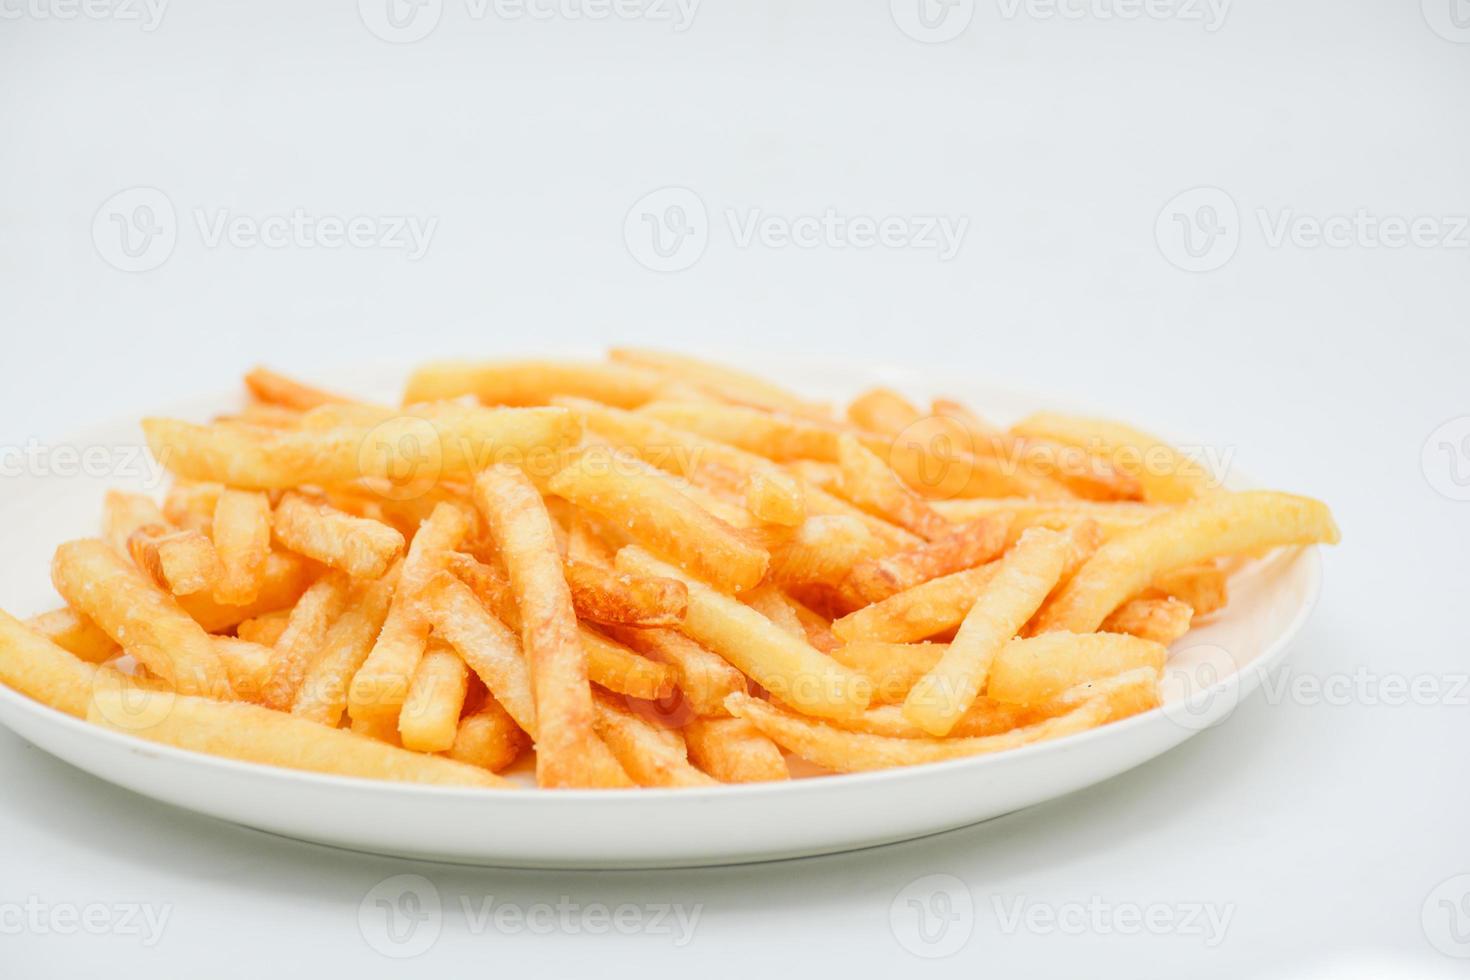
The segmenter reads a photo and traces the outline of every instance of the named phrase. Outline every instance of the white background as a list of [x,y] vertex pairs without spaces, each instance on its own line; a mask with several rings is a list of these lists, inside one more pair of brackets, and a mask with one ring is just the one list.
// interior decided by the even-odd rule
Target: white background
[[[1255,696],[1224,724],[1143,769],[1065,800],[937,838],[846,856],[735,869],[637,874],[538,874],[410,864],[292,843],[165,808],[81,775],[7,734],[0,735],[0,976],[381,976],[397,968],[359,929],[359,905],[377,882],[400,873],[426,875],[446,905],[442,934],[414,965],[464,975],[890,974],[914,969],[970,977],[1436,974],[1465,966],[1435,948],[1456,949],[1435,886],[1470,869],[1465,626],[1470,510],[1470,416],[1470,249],[1453,216],[1470,214],[1470,30],[1452,26],[1450,0],[1241,2],[1143,7],[1075,1],[1053,18],[1044,4],[962,0],[939,25],[957,37],[927,44],[908,0],[705,1],[682,31],[671,20],[528,16],[447,0],[421,41],[390,44],[366,26],[384,23],[382,3],[174,2],[151,31],[103,3],[97,21],[58,0],[2,0],[0,4],[0,358],[0,446],[51,445],[75,427],[226,386],[255,361],[309,375],[324,365],[628,342],[712,351],[798,352],[897,365],[970,364],[977,378],[1046,391],[1226,449],[1266,483],[1328,498],[1345,530],[1343,546],[1326,555],[1324,599],[1289,660],[1292,677],[1367,676],[1342,699]],[[460,901],[678,904],[701,915],[687,946],[667,935],[475,934]],[[727,217],[823,215],[849,218],[940,215],[969,222],[957,256],[922,248],[740,245]],[[421,259],[391,248],[210,244],[201,226],[225,212],[249,224],[298,210],[311,217],[438,220]],[[1016,902],[1045,909],[1208,905],[1231,916],[1223,938],[1001,927]],[[636,201],[665,186],[690,188],[706,211],[704,254],[682,271],[650,272]],[[955,875],[975,902],[970,939],[950,959],[920,959],[901,891],[926,874]],[[140,903],[169,918],[155,946],[126,931],[62,937],[2,916],[29,900],[50,909]],[[1393,248],[1369,229],[1334,247],[1274,235],[1281,221],[1323,221],[1361,209],[1378,218],[1430,218],[1424,243]],[[135,186],[166,194],[177,242],[140,251],[150,271],[121,272],[114,212],[131,219]],[[1222,233],[1187,272],[1180,220],[1201,237],[1211,219],[1198,205],[1214,204]],[[1429,704],[1385,704],[1385,679],[1429,678]]]

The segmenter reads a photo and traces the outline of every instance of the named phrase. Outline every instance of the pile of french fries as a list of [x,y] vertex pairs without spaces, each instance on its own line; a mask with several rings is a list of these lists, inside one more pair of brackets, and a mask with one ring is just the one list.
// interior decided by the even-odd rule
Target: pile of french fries
[[1192,459],[1127,426],[1045,413],[1001,429],[951,399],[921,409],[890,389],[869,390],[838,412],[744,373],[682,356],[618,348],[603,362],[432,363],[412,375],[401,407],[351,400],[258,368],[247,376],[248,406],[208,424],[157,418],[142,423],[152,452],[176,479],[163,502],[116,490],[106,497],[101,535],[60,545],[51,576],[65,606],[23,622],[0,612],[0,681],[56,709],[139,738],[248,761],[342,775],[457,786],[512,787],[501,773],[534,769],[537,786],[552,788],[689,787],[789,779],[794,758],[813,771],[873,770],[996,752],[1094,728],[1156,707],[1169,644],[1227,604],[1227,571],[1274,548],[1336,542],[1339,534],[1323,503],[1277,492],[1227,492]]

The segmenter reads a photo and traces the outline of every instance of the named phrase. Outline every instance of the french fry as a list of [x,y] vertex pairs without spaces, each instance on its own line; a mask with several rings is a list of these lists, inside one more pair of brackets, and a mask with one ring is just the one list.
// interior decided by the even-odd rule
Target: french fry
[[1201,562],[1175,569],[1156,578],[1143,594],[1144,598],[1172,597],[1190,606],[1194,615],[1202,617],[1217,611],[1225,606],[1228,600],[1228,586],[1226,573],[1212,562]]
[[276,508],[273,529],[277,541],[286,548],[343,571],[354,578],[376,578],[382,576],[405,551],[405,540],[400,532],[378,521],[353,516],[321,502],[313,501],[295,492],[286,494]]
[[915,684],[903,703],[904,716],[936,737],[946,735],[984,689],[991,666],[1004,645],[1018,633],[1057,583],[1065,567],[1069,543],[1061,534],[1043,529],[1028,531],[1011,551],[999,560],[995,574],[965,617],[953,642],[938,664]]
[[350,598],[351,581],[343,572],[331,572],[316,581],[305,593],[290,613],[284,631],[273,646],[267,681],[260,691],[262,705],[279,710],[289,710],[294,703],[308,667],[324,648],[330,627],[344,610]]
[[1126,602],[1107,617],[1099,627],[1101,632],[1130,634],[1160,643],[1167,646],[1188,632],[1194,615],[1193,607],[1169,595],[1162,598],[1138,598]]
[[626,772],[638,785],[658,787],[696,787],[717,785],[716,781],[690,764],[683,750],[683,740],[676,735],[677,742],[667,738],[667,732],[658,730],[604,692],[599,691],[594,699],[594,715],[596,730]]
[[918,408],[892,389],[879,387],[867,390],[851,402],[846,410],[848,420],[866,431],[885,436],[895,436],[918,420],[922,414]]
[[853,518],[862,522],[873,536],[890,550],[898,550],[915,546],[922,543],[923,539],[883,519],[870,514],[817,485],[808,481],[802,484],[808,511],[812,516],[829,516]]
[[873,691],[873,705],[900,704],[918,680],[938,663],[948,648],[948,644],[931,642],[904,643],[862,640],[845,644],[831,651],[831,656],[839,662],[869,678]]
[[76,717],[86,717],[97,668],[95,664],[84,661],[0,609],[0,681],[36,701]]
[[1266,491],[1211,494],[1103,545],[1056,595],[1038,625],[1038,631],[1057,630],[1086,633],[1096,629],[1113,610],[1165,572],[1216,557],[1242,553],[1256,553],[1270,548],[1336,542],[1341,538],[1327,506],[1313,499]]
[[961,441],[967,450],[977,455],[992,455],[1044,477],[1058,481],[1079,497],[1098,500],[1135,499],[1141,495],[1141,486],[1134,476],[1113,466],[1103,458],[1076,447],[1035,437],[1023,438],[988,424],[960,403],[947,399],[935,399],[932,405],[932,414],[955,422],[968,441]]
[[849,643],[867,640],[906,643],[933,637],[958,626],[995,574],[997,564],[993,562],[926,582],[844,616],[832,623],[832,630],[840,638]]
[[350,684],[371,652],[389,611],[398,577],[397,571],[391,571],[382,578],[365,581],[355,587],[346,607],[329,628],[317,655],[308,662],[290,709],[292,714],[334,728],[340,724],[348,703]]
[[1013,519],[1011,534],[1015,537],[1030,527],[1039,526],[1062,531],[1083,519],[1097,522],[1108,539],[1135,528],[1169,512],[1170,507],[1129,501],[1103,502],[1084,500],[1037,500],[1013,498],[976,498],[972,499],[931,501],[930,506],[952,521],[971,521],[993,516],[1006,515]]
[[168,523],[185,530],[194,530],[212,538],[213,515],[223,485],[216,483],[193,483],[180,481],[174,484],[165,495],[163,513]]
[[700,403],[653,402],[640,408],[639,412],[665,423],[779,462],[801,459],[836,461],[838,440],[848,429],[835,423],[824,422],[735,405]]
[[831,620],[789,595],[784,596],[795,611],[810,644],[823,653],[830,653],[842,645],[842,641],[831,631]]
[[233,696],[228,677],[205,631],[181,609],[173,597],[155,587],[134,566],[100,540],[84,539],[60,545],[52,562],[52,583],[68,604],[97,625],[138,660],[178,691],[222,698]]
[[629,546],[617,554],[618,569],[640,575],[658,575],[683,578],[690,591],[689,607],[682,631],[727,660],[792,707],[802,712],[822,716],[843,716],[866,709],[870,694],[864,679],[812,648],[802,639],[790,636],[753,609],[686,576],[640,549]]
[[989,562],[1000,556],[1007,544],[1012,520],[1008,515],[1002,514],[976,520],[953,528],[931,542],[894,554],[865,559],[852,565],[843,585],[866,603],[874,603],[933,579]]
[[414,751],[427,752],[444,752],[450,750],[455,742],[468,687],[468,670],[465,663],[454,649],[441,641],[432,640],[418,666],[398,720],[398,729],[403,746]]
[[398,748],[402,746],[395,719],[389,716],[360,716],[351,719],[348,728],[351,733]]
[[289,623],[291,610],[284,609],[242,621],[236,628],[236,637],[268,647],[274,647]]
[[857,518],[833,515],[822,515],[808,518],[790,533],[783,533],[770,548],[771,559],[769,581],[784,586],[805,585],[813,583],[835,585],[843,581],[855,566],[883,554],[886,548],[870,531],[867,525]]
[[790,600],[774,586],[768,584],[759,587],[743,596],[742,600],[746,605],[760,613],[785,632],[792,636],[806,641],[807,633]]
[[292,553],[273,551],[264,564],[260,589],[254,602],[246,605],[231,605],[218,602],[211,594],[203,592],[177,597],[179,604],[206,632],[215,633],[228,630],[247,620],[286,609],[294,604],[320,573],[320,566]]
[[958,497],[1027,497],[1041,499],[1067,499],[1073,495],[1063,484],[1047,476],[1032,471],[1012,460],[970,452],[971,442],[951,419],[937,416],[924,416],[895,436],[866,436],[863,441],[868,448],[880,456],[909,487],[927,499],[942,500]]
[[843,495],[857,505],[881,516],[929,541],[942,537],[950,530],[950,524],[916,494],[878,457],[849,435],[839,441],[840,489]]
[[740,783],[788,780],[790,776],[789,768],[779,748],[749,722],[734,717],[694,718],[682,729],[690,762],[721,783]]
[[538,492],[524,474],[512,467],[496,466],[483,471],[475,480],[475,499],[504,560],[520,618],[521,640],[531,675],[537,718],[537,782],[544,787],[591,787],[617,785],[622,772],[595,748],[601,743],[593,729],[593,713],[586,650],[578,634],[577,623],[549,516]]
[[609,351],[609,357],[616,362],[658,371],[667,378],[703,389],[726,401],[817,418],[827,418],[831,414],[826,406],[806,400],[780,387],[748,373],[688,356],[638,348],[618,347]]
[[400,410],[376,423],[284,432],[247,431],[223,426],[201,426],[169,419],[144,419],[143,428],[153,455],[173,472],[187,480],[216,482],[247,489],[294,489],[302,485],[330,488],[364,481],[389,498],[421,493],[440,479],[468,476],[492,462],[510,462],[536,468],[549,468],[560,452],[577,441],[581,430],[574,415],[561,408],[496,409],[448,404]]
[[1049,633],[1041,636],[1010,642],[993,666],[986,691],[988,696],[999,701],[1024,705],[1042,703],[1077,685],[1097,681],[1139,668],[1149,668],[1157,678],[1161,674],[1168,652],[1162,644],[1123,634],[1081,634]]
[[[956,722],[948,734],[948,738],[964,738],[996,735],[1034,724],[1062,711],[1044,710],[1051,705],[1034,707],[999,702],[982,695],[977,698]],[[893,738],[929,739],[931,734],[905,716],[901,704],[886,704],[873,707],[853,718],[832,720],[831,724],[842,729]],[[1064,711],[1077,705],[1069,705]]]
[[256,367],[244,376],[245,385],[256,399],[267,404],[281,406],[298,411],[305,411],[322,405],[350,402],[347,398],[310,386],[264,367]]
[[414,537],[405,558],[389,612],[371,652],[354,678],[349,691],[349,713],[354,717],[394,718],[400,710],[427,642],[430,624],[421,593],[431,578],[445,566],[448,554],[456,549],[468,533],[469,525],[464,513],[452,504],[439,504]]
[[578,455],[550,481],[551,492],[622,527],[641,546],[725,591],[735,592],[754,587],[766,573],[770,556],[678,489],[668,478],[629,456],[589,450]]
[[171,530],[159,525],[148,525],[133,531],[127,541],[127,552],[136,564],[154,583],[176,595],[190,595],[212,589],[221,572],[220,560],[212,541],[201,532],[194,530]]
[[762,521],[785,525],[797,524],[806,512],[804,493],[798,481],[758,455],[677,428],[640,413],[625,411],[580,399],[557,398],[552,401],[577,413],[586,428],[661,470],[708,488],[742,492],[749,511]]
[[665,383],[660,374],[625,365],[566,361],[443,361],[421,366],[411,377],[404,395],[405,403],[439,401],[470,394],[484,404],[514,406],[544,405],[557,395],[576,396],[625,408],[640,405],[654,398]]
[[568,562],[576,562],[604,569],[611,569],[616,549],[610,546],[583,512],[575,511],[568,529],[566,558]]
[[531,744],[530,738],[516,723],[507,711],[493,696],[488,697],[479,710],[462,718],[459,722],[453,744],[446,754],[449,758],[494,772],[498,772],[510,766]]
[[26,621],[24,626],[82,660],[94,664],[100,664],[118,655],[120,648],[114,640],[89,619],[70,608],[62,608],[30,618]]
[[576,561],[566,561],[565,566],[566,577],[579,618],[601,624],[649,627],[660,626],[676,626],[683,620],[688,604],[687,586],[676,580],[657,578],[642,578],[619,574],[598,566]]
[[671,629],[638,629],[613,627],[610,631],[614,637],[649,658],[671,667],[675,672],[679,689],[694,712],[707,716],[724,714],[723,699],[730,693],[745,693],[747,687],[744,675],[724,659],[683,634]]
[[259,699],[269,681],[272,652],[271,648],[238,637],[212,636],[211,641],[215,651],[225,669],[235,693],[240,699],[255,701]]
[[536,711],[530,671],[524,659],[519,636],[488,610],[465,583],[446,571],[436,575],[425,588],[424,601],[436,633],[450,643],[522,729],[534,737],[537,730]]
[[1064,715],[1000,734],[969,738],[891,738],[846,730],[796,715],[754,698],[736,694],[727,698],[727,708],[736,716],[748,720],[782,748],[827,769],[840,772],[870,770],[943,761],[1012,749],[1085,731],[1105,723],[1111,712],[1105,698],[1094,699]]
[[1045,706],[1045,710],[1059,712],[1101,697],[1107,704],[1109,709],[1108,724],[1160,706],[1162,700],[1159,685],[1159,671],[1151,667],[1141,667],[1098,680],[1085,682],[1067,690]]
[[166,519],[158,505],[145,495],[109,489],[105,496],[103,510],[103,538],[122,555],[129,555],[129,539],[137,531],[144,528],[156,528],[162,531],[167,523]]
[[[448,786],[510,788],[510,784],[486,771],[443,758],[410,752],[346,731],[246,703],[223,703],[164,692],[130,691],[127,703],[122,692],[99,687],[94,693],[87,720],[106,728],[179,748],[268,765],[344,776]],[[156,723],[121,726],[112,719],[145,715]]]
[[219,571],[214,583],[213,598],[222,603],[232,605],[247,605],[255,601],[261,589],[265,563],[271,552],[271,513],[269,497],[264,493],[225,488],[218,497],[213,522],[214,545],[219,559]]
[[1133,476],[1139,484],[1144,499],[1151,502],[1182,503],[1215,492],[1219,486],[1218,480],[1200,463],[1180,453],[1156,437],[1119,423],[1078,417],[1049,412],[1041,412],[1032,415],[1013,426],[1010,431],[1023,438],[1034,438],[1082,448],[1092,455],[1101,457],[1111,466]]

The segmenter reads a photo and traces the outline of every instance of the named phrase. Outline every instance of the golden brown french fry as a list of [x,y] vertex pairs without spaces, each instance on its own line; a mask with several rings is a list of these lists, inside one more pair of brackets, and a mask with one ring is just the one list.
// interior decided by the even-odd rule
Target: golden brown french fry
[[932,414],[953,421],[958,425],[962,446],[973,454],[994,456],[1040,476],[1055,480],[1080,497],[1097,500],[1133,500],[1141,495],[1141,486],[1134,476],[1113,466],[1105,459],[1081,448],[1036,437],[1024,438],[987,424],[961,403],[946,399],[935,399],[932,406]]
[[7,686],[47,706],[77,717],[85,717],[98,667],[84,661],[0,609],[0,680]]
[[65,607],[27,619],[26,627],[82,660],[90,663],[99,664],[111,659],[120,653],[119,645],[92,621],[69,607]]
[[427,642],[430,625],[421,594],[430,579],[444,567],[449,555],[459,546],[469,532],[469,523],[464,513],[452,504],[439,504],[413,539],[405,558],[389,612],[371,652],[352,682],[349,692],[349,713],[354,717],[395,718],[400,710]]
[[436,633],[450,643],[522,729],[534,737],[537,730],[536,711],[530,671],[524,659],[519,636],[488,610],[465,583],[447,571],[436,575],[425,589],[424,602]]
[[284,609],[242,621],[236,628],[236,636],[241,639],[268,647],[274,647],[289,623],[291,610]]
[[887,547],[871,533],[867,525],[857,518],[835,515],[822,515],[808,518],[790,533],[784,533],[771,544],[770,582],[786,586],[804,585],[814,583],[835,585],[843,581],[855,566],[884,553]]
[[244,700],[258,701],[269,680],[272,651],[269,647],[236,637],[222,636],[211,636],[211,642],[230,679],[232,687],[237,697]]
[[786,598],[795,611],[810,644],[823,653],[830,653],[843,643],[831,630],[831,620],[811,608],[787,593]]
[[997,570],[966,616],[953,642],[935,667],[916,682],[903,703],[904,716],[936,737],[946,735],[984,689],[991,666],[1006,643],[1016,635],[1058,582],[1065,567],[1069,543],[1063,535],[1043,528],[1026,532],[1016,546],[997,562]]
[[345,609],[351,596],[351,580],[342,572],[333,571],[319,579],[307,590],[289,615],[285,629],[273,646],[268,680],[260,691],[261,703],[277,710],[289,710],[294,703],[309,666],[324,648],[330,627]]
[[740,406],[700,403],[653,402],[640,408],[639,412],[665,423],[779,462],[801,459],[836,461],[838,440],[848,429],[838,424]]
[[1143,594],[1144,598],[1172,597],[1190,606],[1195,616],[1203,617],[1217,611],[1225,606],[1228,600],[1227,574],[1212,562],[1200,562],[1173,570],[1157,577]]
[[265,563],[271,551],[271,513],[269,497],[264,493],[225,488],[219,495],[213,520],[214,545],[219,558],[219,572],[214,584],[214,598],[219,602],[231,605],[247,605],[255,601],[262,586]]
[[1059,713],[1091,700],[1102,698],[1108,705],[1110,723],[1160,706],[1159,671],[1151,667],[1140,667],[1098,680],[1085,682],[1067,690],[1045,706],[1045,710]]
[[817,418],[827,418],[830,414],[827,406],[808,401],[776,385],[745,372],[684,355],[638,348],[619,347],[609,350],[609,358],[616,362],[658,371],[667,379],[683,384],[691,384],[726,401]]
[[1194,613],[1190,605],[1172,597],[1157,598],[1138,598],[1126,602],[1107,617],[1099,627],[1100,631],[1110,633],[1125,633],[1168,645],[1187,633],[1191,625]]
[[388,716],[374,717],[359,716],[350,720],[349,729],[353,734],[381,742],[397,748],[403,748],[397,728],[396,720]]
[[176,597],[182,608],[207,632],[215,633],[228,630],[247,620],[286,609],[294,604],[319,574],[320,566],[293,553],[273,551],[265,562],[261,587],[255,601],[246,605],[231,605],[218,602],[210,593],[198,593]]
[[354,578],[376,578],[382,576],[405,551],[404,537],[400,532],[378,521],[353,516],[328,505],[293,492],[286,494],[276,508],[273,529],[277,541],[286,548],[343,571]]
[[169,524],[185,530],[194,530],[212,537],[213,516],[219,494],[224,489],[219,483],[194,483],[179,481],[166,492],[163,508],[164,516]]
[[761,614],[691,578],[632,545],[618,552],[617,568],[639,575],[658,575],[683,578],[690,591],[689,610],[680,630],[726,659],[796,710],[820,716],[843,716],[866,709],[871,694],[864,679],[818,651],[805,642],[782,631]]
[[866,603],[874,603],[933,579],[989,562],[1000,556],[1007,544],[1012,518],[1003,514],[977,520],[955,527],[933,541],[898,553],[865,559],[853,565],[842,585]]
[[648,657],[672,668],[675,672],[679,689],[693,711],[706,716],[724,714],[723,699],[730,693],[747,691],[745,676],[736,668],[719,656],[683,634],[671,629],[639,629],[614,627],[609,630],[615,638]]
[[109,489],[104,498],[103,515],[103,538],[122,555],[129,555],[128,541],[135,531],[148,527],[163,529],[167,522],[160,508],[146,495]]
[[450,758],[494,772],[498,772],[510,766],[531,744],[530,738],[518,725],[502,705],[491,694],[479,710],[460,719],[453,745],[446,753]]
[[178,595],[190,595],[212,589],[221,572],[221,565],[213,542],[201,532],[194,530],[171,530],[159,525],[148,525],[135,530],[128,539],[127,552],[133,560],[158,586]]
[[[127,694],[97,686],[87,720],[109,729],[176,747],[255,763],[346,776],[438,785],[510,788],[510,784],[484,770],[439,757],[409,752],[357,734],[246,703],[224,703],[166,692],[131,691]],[[154,723],[118,725],[114,718],[145,716]]]
[[429,752],[447,752],[455,741],[468,687],[468,668],[455,650],[442,641],[432,639],[417,668],[407,697],[398,718],[398,729],[403,746],[414,751]]
[[848,420],[862,429],[881,435],[892,436],[897,435],[918,420],[922,414],[918,408],[892,389],[879,387],[867,390],[851,402],[847,409]]
[[221,698],[233,696],[228,676],[204,630],[181,609],[173,597],[154,586],[139,570],[100,540],[84,539],[60,545],[52,564],[52,582],[68,604],[89,619],[177,691]]
[[860,444],[856,438],[845,436],[839,440],[840,489],[843,495],[857,505],[881,516],[929,541],[943,537],[951,528],[950,523],[931,508],[900,479],[883,460]]
[[765,574],[770,556],[681,491],[666,477],[627,454],[619,455],[593,448],[578,455],[550,481],[551,492],[617,525],[655,554],[674,563],[727,592],[753,588]]
[[1082,519],[1091,519],[1100,525],[1107,539],[1141,525],[1168,512],[1170,507],[1129,501],[1100,502],[1089,500],[1037,500],[1017,498],[976,498],[972,499],[931,501],[930,506],[952,521],[969,521],[1002,514],[1010,516],[1013,522],[1011,535],[1016,536],[1029,527],[1041,526],[1060,531]]
[[212,481],[249,489],[294,489],[303,485],[325,488],[362,482],[389,499],[418,495],[443,478],[467,477],[489,463],[506,462],[549,471],[563,450],[578,440],[581,430],[574,414],[559,408],[494,409],[448,403],[397,410],[377,422],[298,431],[255,431],[226,426],[201,426],[169,419],[145,419],[142,426],[155,457],[177,475],[189,480]]
[[1168,652],[1163,645],[1146,639],[1120,634],[1083,634],[1049,633],[1041,636],[1011,642],[994,664],[987,688],[987,695],[996,700],[1017,704],[1040,704],[1077,685],[1097,681],[1139,668],[1149,668],[1157,677],[1162,671]]
[[1210,494],[1103,545],[1058,593],[1043,614],[1037,631],[1058,630],[1083,633],[1095,630],[1113,610],[1165,572],[1216,557],[1257,552],[1276,547],[1338,542],[1340,535],[1327,506],[1309,498],[1267,491]]
[[347,403],[350,399],[310,386],[259,365],[244,376],[245,385],[256,399],[267,404],[281,406],[299,411],[304,411],[326,404]]
[[666,382],[659,374],[624,365],[573,361],[446,361],[427,364],[416,370],[410,379],[404,397],[405,403],[446,400],[470,394],[486,405],[526,406],[546,404],[557,395],[582,397],[620,407],[634,407],[653,399]]
[[948,648],[948,644],[928,642],[916,643],[901,643],[863,640],[845,644],[831,651],[831,656],[851,669],[867,676],[873,686],[873,704],[886,705],[901,703],[917,681],[937,664]]
[[335,728],[340,724],[347,707],[350,684],[369,655],[388,614],[399,572],[395,569],[380,579],[368,580],[355,587],[346,607],[327,632],[319,653],[309,661],[291,707],[291,714]]
[[926,582],[844,616],[832,623],[832,630],[840,638],[849,643],[866,640],[905,643],[926,639],[958,626],[995,573],[997,563],[993,562]]
[[[1076,706],[1071,704],[1057,711],[1044,710],[1051,705],[1033,707],[999,702],[982,695],[977,698],[951,729],[948,738],[964,738],[996,735],[1031,725]],[[931,737],[928,732],[904,716],[901,704],[884,704],[869,709],[858,717],[830,721],[835,726],[846,730],[893,738],[908,738],[927,739]]]
[[537,490],[520,470],[498,465],[482,472],[475,481],[475,499],[505,563],[520,618],[521,640],[531,675],[537,715],[537,782],[545,787],[591,787],[617,785],[620,773],[594,746],[601,744],[593,729],[593,711],[586,650],[579,635],[576,618],[550,518]]
[[1136,479],[1146,501],[1167,503],[1181,503],[1215,492],[1220,486],[1218,478],[1200,463],[1182,454],[1156,437],[1119,423],[1040,411],[1013,425],[1010,432],[1023,438],[1034,438],[1081,448]]
[[784,757],[777,745],[748,722],[734,717],[694,718],[682,729],[690,761],[701,770],[722,783],[739,783],[786,780],[791,776]]
[[736,694],[726,699],[729,712],[749,721],[784,749],[832,771],[860,771],[948,760],[1002,751],[1085,731],[1105,723],[1111,713],[1105,698],[1094,699],[1066,714],[1001,734],[968,738],[893,738],[846,730],[796,715],[754,698]]
[[598,566],[576,561],[567,561],[565,565],[566,578],[572,594],[574,606],[579,617],[600,624],[650,627],[657,626],[676,626],[683,620],[688,604],[688,588],[680,581],[660,578],[641,578],[617,573]]
[[751,608],[759,612],[774,624],[788,634],[804,641],[807,639],[807,633],[790,600],[776,586],[765,584],[742,596],[742,601]]
[[594,716],[597,732],[626,772],[638,785],[661,787],[696,787],[717,785],[716,781],[697,769],[688,762],[681,739],[676,732],[671,739],[669,730],[656,729],[605,692],[599,690],[594,698]]

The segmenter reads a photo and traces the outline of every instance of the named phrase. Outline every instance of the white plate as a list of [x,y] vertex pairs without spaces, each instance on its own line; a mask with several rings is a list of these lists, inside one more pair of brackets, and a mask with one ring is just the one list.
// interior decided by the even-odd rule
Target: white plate
[[[1234,577],[1229,609],[1179,642],[1171,653],[1164,708],[1086,733],[997,755],[889,771],[794,780],[788,783],[686,790],[493,792],[410,786],[312,774],[242,763],[158,745],[98,729],[0,687],[0,722],[45,751],[106,781],[190,810],[287,836],[364,851],[466,863],[549,868],[675,867],[736,863],[828,853],[905,840],[975,823],[1085,788],[1154,758],[1225,717],[1283,655],[1316,601],[1320,574],[1315,550],[1281,552]],[[57,605],[46,584],[50,555],[58,541],[95,532],[102,492],[111,485],[160,491],[162,476],[135,451],[142,441],[135,420],[125,420],[31,455],[0,509],[10,560],[0,572],[0,605],[22,616]],[[976,386],[962,375],[928,372],[919,377],[806,366],[788,369],[784,381],[823,397],[843,397],[871,383],[899,383],[915,394],[958,393],[1002,421],[1038,407],[1067,408],[1061,402]],[[391,372],[357,375],[352,391],[389,397],[397,388]],[[197,418],[236,407],[236,399],[215,398],[176,409],[173,414]]]

